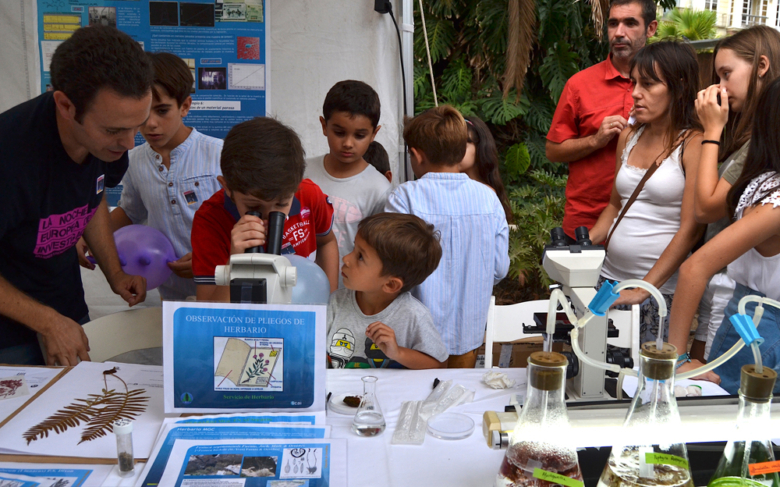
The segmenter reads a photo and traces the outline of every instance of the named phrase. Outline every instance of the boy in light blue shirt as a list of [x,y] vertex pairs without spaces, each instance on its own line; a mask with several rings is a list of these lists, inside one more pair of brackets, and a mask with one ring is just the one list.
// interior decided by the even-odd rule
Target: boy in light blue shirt
[[424,112],[407,123],[404,130],[404,137],[410,151],[412,168],[417,180],[403,184],[390,194],[385,211],[414,214],[432,225],[440,232],[443,255],[438,268],[411,293],[428,307],[450,355],[448,367],[474,368],[476,361],[476,350],[484,341],[488,309],[493,286],[506,276],[509,267],[508,246],[508,227],[504,211],[498,198],[492,189],[459,172],[457,165],[465,155],[468,134],[465,120],[457,110],[449,106],[441,106]]
[[172,53],[149,53],[155,72],[152,107],[149,118],[140,131],[147,142],[129,151],[129,167],[122,181],[123,188],[118,206],[110,215],[114,231],[129,224],[143,224],[158,229],[170,239],[179,259],[168,264],[174,273],[158,289],[164,300],[182,300],[195,295],[196,289],[192,272],[192,248],[190,238],[193,218],[200,205],[221,188],[216,177],[221,175],[220,158],[223,141],[203,134],[183,123],[191,105],[192,73],[185,62]]

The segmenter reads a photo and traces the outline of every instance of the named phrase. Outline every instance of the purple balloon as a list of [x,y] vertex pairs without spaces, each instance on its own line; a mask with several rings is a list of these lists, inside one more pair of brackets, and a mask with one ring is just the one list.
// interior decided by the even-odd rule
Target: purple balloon
[[121,228],[114,233],[116,245],[123,271],[128,274],[143,276],[147,282],[147,290],[151,290],[156,288],[166,281],[172,272],[166,263],[178,260],[177,259],[174,249],[169,239],[159,230],[143,225],[130,225]]

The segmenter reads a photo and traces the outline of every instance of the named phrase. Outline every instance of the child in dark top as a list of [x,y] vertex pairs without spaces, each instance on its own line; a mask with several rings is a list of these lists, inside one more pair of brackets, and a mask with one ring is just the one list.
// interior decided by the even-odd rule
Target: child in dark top
[[267,219],[270,212],[277,211],[287,214],[283,232],[282,254],[293,253],[314,260],[325,272],[330,282],[332,291],[336,289],[338,276],[338,251],[335,239],[331,231],[333,211],[327,196],[311,180],[302,180],[305,165],[304,152],[297,134],[290,128],[271,118],[256,118],[234,126],[226,137],[221,155],[222,176],[217,178],[223,188],[206,201],[195,214],[192,233],[193,263],[197,300],[229,302],[229,286],[215,286],[214,273],[216,266],[228,264],[232,254],[244,253],[245,249],[265,245],[267,221],[246,213],[255,210]]
[[392,184],[392,172],[390,167],[388,155],[382,144],[374,140],[369,146],[367,151],[364,156],[365,161],[372,166],[379,172],[385,176],[388,182]]

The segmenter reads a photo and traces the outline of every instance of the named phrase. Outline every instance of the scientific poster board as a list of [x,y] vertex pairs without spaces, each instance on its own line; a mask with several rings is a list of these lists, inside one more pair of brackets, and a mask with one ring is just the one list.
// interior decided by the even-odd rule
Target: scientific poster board
[[277,412],[284,411],[299,412],[324,410],[325,396],[325,305],[270,305],[174,302],[165,301],[163,305],[163,333],[165,380],[165,413],[202,413],[268,411]]
[[[195,80],[192,90],[193,103],[187,118],[187,124],[210,136],[224,138],[232,126],[256,116],[265,116],[267,109],[268,56],[267,51],[267,15],[266,0],[233,0],[226,2],[218,0],[156,1],[102,0],[37,0],[38,41],[40,53],[41,91],[51,90],[50,62],[55,49],[79,27],[98,24],[114,26],[133,37],[149,52],[167,51],[177,55],[187,62]],[[143,142],[139,134],[137,142]]]

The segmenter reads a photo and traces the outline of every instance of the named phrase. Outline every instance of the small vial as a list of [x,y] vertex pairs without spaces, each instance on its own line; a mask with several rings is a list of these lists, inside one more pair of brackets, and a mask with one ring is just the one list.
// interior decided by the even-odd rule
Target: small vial
[[132,421],[125,419],[121,419],[113,422],[113,431],[116,437],[117,443],[117,451],[119,470],[120,476],[132,476],[134,472],[134,461],[132,437],[133,425]]

